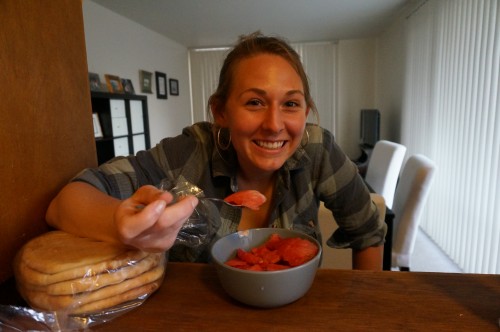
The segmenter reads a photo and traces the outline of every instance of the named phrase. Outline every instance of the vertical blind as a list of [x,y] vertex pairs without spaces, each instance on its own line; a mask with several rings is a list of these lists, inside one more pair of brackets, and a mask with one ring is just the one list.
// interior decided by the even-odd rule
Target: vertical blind
[[207,121],[207,106],[208,100],[215,90],[216,90],[220,71],[228,48],[219,48],[217,49],[193,49],[189,51],[189,64],[190,76],[191,98],[192,119],[194,123],[203,121]]
[[[337,90],[335,85],[336,65],[336,45],[330,42],[319,42],[315,43],[296,43],[291,45],[300,56],[305,70],[308,76],[311,94],[318,110],[320,125],[335,134],[336,98],[335,91]],[[310,114],[308,122],[316,123],[316,119]]]
[[467,273],[500,273],[500,111],[499,107],[500,37],[500,9],[498,0],[429,0],[407,19],[407,62],[402,130],[402,143],[408,147],[408,154],[419,153],[426,154],[438,164],[438,170],[422,220],[421,228]]
[[[335,99],[336,47],[335,43],[329,42],[318,42],[316,43],[295,43],[291,45],[301,57],[302,62],[309,79],[312,96],[318,109],[321,126],[329,130],[334,134],[336,112],[335,107]],[[207,103],[210,96],[215,90],[217,86],[219,72],[228,49],[226,48],[220,48],[216,49],[193,49],[189,51],[189,61],[191,94],[192,114],[193,122],[203,121],[207,121]],[[316,123],[316,118],[310,117],[308,121]]]

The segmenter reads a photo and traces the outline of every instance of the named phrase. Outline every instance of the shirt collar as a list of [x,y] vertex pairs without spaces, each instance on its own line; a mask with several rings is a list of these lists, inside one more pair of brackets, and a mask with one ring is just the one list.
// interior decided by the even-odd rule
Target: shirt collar
[[[236,172],[238,163],[235,150],[231,147],[227,150],[222,150],[217,147],[214,141],[214,148],[212,154],[212,176],[214,177],[223,176],[231,178],[231,188],[233,191],[237,191],[236,178]],[[311,164],[311,160],[302,146],[300,146],[295,152],[284,164],[280,169],[280,173],[282,174],[285,185],[288,189],[290,186],[290,172],[293,171],[304,168]]]

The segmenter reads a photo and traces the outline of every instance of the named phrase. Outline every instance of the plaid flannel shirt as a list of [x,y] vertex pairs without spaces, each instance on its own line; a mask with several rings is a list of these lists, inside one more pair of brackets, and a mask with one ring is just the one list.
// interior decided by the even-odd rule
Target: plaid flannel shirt
[[[360,249],[383,244],[387,226],[379,220],[376,207],[371,200],[368,189],[359,175],[356,167],[335,143],[333,135],[328,131],[316,125],[307,124],[308,138],[286,162],[279,170],[272,205],[272,212],[268,221],[269,227],[279,227],[299,230],[316,238],[321,242],[321,236],[318,219],[318,211],[320,200],[331,210],[339,228],[330,237],[328,243],[331,247]],[[174,184],[183,181],[191,183],[203,190],[205,196],[223,198],[237,190],[236,173],[238,165],[235,151],[231,148],[224,151],[216,148],[211,123],[201,122],[185,128],[180,136],[165,139],[149,150],[139,152],[136,156],[118,157],[96,168],[83,170],[73,181],[83,181],[116,198],[123,199],[130,197],[139,187],[148,184],[157,186],[164,178]],[[236,231],[241,217],[241,210],[225,207],[211,221],[214,225],[214,232],[204,244],[195,246],[175,245],[169,252],[170,260],[181,261],[205,261],[209,260],[208,249],[217,238]]]

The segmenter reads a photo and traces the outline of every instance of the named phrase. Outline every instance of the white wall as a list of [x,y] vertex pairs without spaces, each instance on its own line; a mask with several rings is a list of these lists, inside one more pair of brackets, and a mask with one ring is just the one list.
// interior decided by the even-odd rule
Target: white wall
[[[167,100],[156,99],[156,94],[147,94],[152,145],[156,143],[164,137],[178,135],[183,127],[191,124],[191,107],[189,93],[188,51],[187,48],[107,9],[89,0],[83,0],[83,7],[89,71],[99,73],[102,81],[104,74],[108,73],[132,80],[136,93],[142,94],[139,90],[139,69],[165,72],[168,77],[180,79],[180,96],[169,96]],[[375,108],[381,110],[381,139],[400,140],[400,113],[402,102],[404,63],[404,43],[402,22],[398,21],[377,39],[340,40],[338,44],[337,118],[335,132],[337,142],[352,159],[359,158],[360,110],[366,108]],[[154,84],[153,92],[157,91]]]
[[405,62],[405,42],[404,17],[395,20],[389,28],[376,39],[340,40],[339,45],[339,59],[338,67],[339,71],[338,84],[338,110],[336,132],[337,141],[351,159],[356,159],[361,153],[359,148],[360,126],[360,110],[366,108],[378,109],[381,113],[380,138],[397,142],[401,142],[401,113],[403,101]]
[[358,40],[341,40],[338,45],[338,101],[337,110],[338,110],[336,130],[336,140],[341,147],[351,159],[356,159],[362,153],[359,147],[360,129],[360,109],[375,108],[374,76],[375,74],[375,59],[376,43],[375,39],[360,39]]
[[151,144],[157,144],[162,138],[180,134],[182,128],[191,123],[190,99],[189,93],[188,53],[187,48],[109,10],[88,0],[83,0],[83,7],[88,67],[89,71],[97,73],[101,76],[101,81],[104,81],[104,74],[111,74],[124,78],[131,79],[136,93],[141,95],[139,81],[139,70],[166,72],[167,79],[174,78],[179,80],[180,96],[170,96],[165,100],[156,98],[156,85],[153,81],[153,94],[147,94],[148,100],[149,119]]
[[400,16],[377,40],[375,86],[376,108],[381,111],[381,122],[380,135],[381,139],[385,139],[397,142],[401,142],[401,114],[403,101],[405,63],[405,39],[404,18]]

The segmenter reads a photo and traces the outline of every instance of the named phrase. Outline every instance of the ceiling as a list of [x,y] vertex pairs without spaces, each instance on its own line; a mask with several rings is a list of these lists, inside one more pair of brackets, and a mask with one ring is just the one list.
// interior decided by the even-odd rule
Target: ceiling
[[212,47],[233,45],[239,35],[259,30],[265,34],[279,35],[293,42],[306,42],[345,39],[368,38],[373,37],[380,33],[394,17],[410,7],[419,0],[90,0],[171,39],[187,47]]

